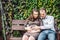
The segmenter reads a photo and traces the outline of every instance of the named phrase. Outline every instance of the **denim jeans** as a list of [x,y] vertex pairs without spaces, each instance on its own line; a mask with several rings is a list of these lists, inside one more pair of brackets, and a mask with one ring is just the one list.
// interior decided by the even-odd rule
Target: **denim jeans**
[[56,34],[57,33],[51,30],[44,30],[39,34],[38,39],[39,40],[46,40],[46,36],[48,39],[49,40],[56,40],[55,36]]

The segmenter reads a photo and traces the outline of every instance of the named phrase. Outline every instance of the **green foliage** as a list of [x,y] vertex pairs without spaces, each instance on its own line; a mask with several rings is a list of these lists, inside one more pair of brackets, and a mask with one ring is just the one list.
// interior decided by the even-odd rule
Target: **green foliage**
[[59,9],[60,1],[58,0],[12,0],[11,2],[7,2],[5,5],[5,7],[4,7],[6,11],[7,11],[10,16],[12,15],[10,14],[14,14],[14,18],[13,16],[14,19],[22,20],[28,18],[31,13],[32,9],[35,8],[39,9],[43,7],[46,8],[47,14],[50,15],[54,16],[55,19],[57,19],[59,29],[60,27],[60,23],[59,25],[60,21],[60,7]]
[[60,14],[59,10],[59,6],[58,6],[60,3],[60,1],[59,0],[55,1],[57,0],[48,0],[50,1],[46,0],[12,0],[12,2],[8,2],[6,3],[4,8],[5,8],[6,11],[10,14],[10,13],[14,14],[14,18],[13,16],[14,19],[19,19],[20,20],[25,19],[30,15],[33,8],[38,8],[39,9],[43,7],[46,8],[47,14],[53,15],[55,18],[55,19],[59,19],[60,17],[60,16],[59,12]]
[[59,27],[60,24],[59,25],[60,21],[59,23],[58,21],[60,18],[60,13],[59,9],[60,11],[58,4],[59,6],[60,1],[59,0],[55,1],[57,0],[48,0],[50,1],[46,0],[38,0],[38,9],[42,8],[42,7],[46,8],[47,14],[50,15],[54,16],[55,20],[56,18],[58,23],[58,26],[59,28],[60,26]]

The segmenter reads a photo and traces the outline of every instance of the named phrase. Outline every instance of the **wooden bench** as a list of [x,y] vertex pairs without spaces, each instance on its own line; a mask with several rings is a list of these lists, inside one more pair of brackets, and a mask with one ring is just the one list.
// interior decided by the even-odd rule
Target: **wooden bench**
[[24,24],[25,24],[25,20],[12,20],[12,25],[10,34],[12,35],[7,36],[8,39],[6,40],[21,40],[21,37],[13,37],[13,34],[12,34],[14,30],[19,30],[23,37],[23,33],[25,33]]
[[[23,35],[25,32],[24,26],[25,22],[25,20],[12,20],[12,24],[11,31],[11,36],[6,40],[23,40],[21,39]],[[20,32],[21,34],[22,32],[22,36],[20,37],[13,37],[12,33],[13,31],[14,30],[19,30]],[[56,21],[55,24],[55,28],[58,34],[57,26],[56,25]]]

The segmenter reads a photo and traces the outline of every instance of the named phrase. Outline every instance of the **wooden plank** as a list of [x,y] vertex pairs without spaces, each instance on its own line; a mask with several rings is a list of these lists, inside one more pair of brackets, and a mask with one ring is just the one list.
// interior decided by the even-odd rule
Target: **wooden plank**
[[25,20],[12,20],[12,24],[24,24],[25,22]]
[[0,32],[2,29],[2,24],[1,15],[0,18]]
[[60,40],[60,30],[57,34],[57,40]]
[[22,37],[12,37],[8,40],[22,40]]
[[3,40],[3,37],[0,37],[0,40]]
[[25,30],[25,27],[23,26],[12,25],[12,30]]

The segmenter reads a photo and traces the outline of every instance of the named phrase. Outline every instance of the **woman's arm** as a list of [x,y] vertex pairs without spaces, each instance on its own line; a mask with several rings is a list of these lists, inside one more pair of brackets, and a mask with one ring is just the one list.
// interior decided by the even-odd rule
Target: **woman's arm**
[[42,31],[41,30],[39,26],[34,26],[36,27],[32,27],[32,33],[38,32]]

